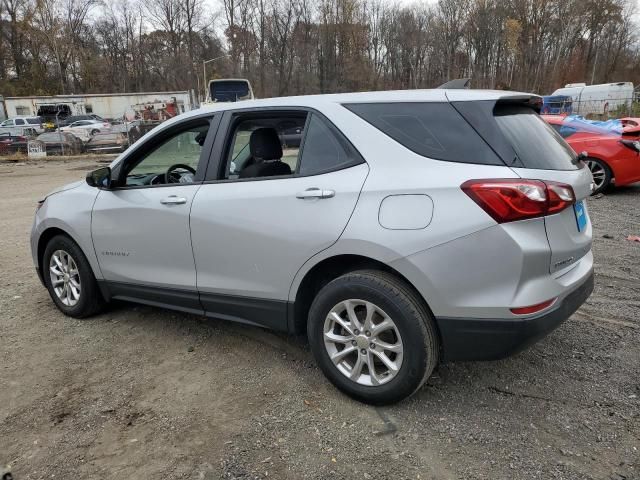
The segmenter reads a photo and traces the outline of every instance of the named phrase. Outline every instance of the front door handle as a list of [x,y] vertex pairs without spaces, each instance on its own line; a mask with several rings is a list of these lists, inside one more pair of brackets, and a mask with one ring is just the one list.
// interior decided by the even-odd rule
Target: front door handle
[[169,196],[160,200],[160,203],[164,205],[175,205],[186,204],[187,200],[186,198],[173,195]]
[[303,191],[296,194],[296,198],[301,199],[308,199],[317,198],[322,199],[327,198],[331,198],[335,196],[335,191],[327,189],[320,189],[315,187],[313,188],[309,188]]

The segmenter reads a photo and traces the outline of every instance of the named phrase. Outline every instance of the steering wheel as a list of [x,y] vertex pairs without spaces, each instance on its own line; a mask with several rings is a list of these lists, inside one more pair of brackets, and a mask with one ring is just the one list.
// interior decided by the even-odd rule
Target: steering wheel
[[165,183],[180,183],[181,175],[173,171],[180,169],[185,170],[189,172],[194,175],[196,174],[195,169],[188,165],[178,163],[180,164],[174,164],[170,166],[167,170],[165,174]]

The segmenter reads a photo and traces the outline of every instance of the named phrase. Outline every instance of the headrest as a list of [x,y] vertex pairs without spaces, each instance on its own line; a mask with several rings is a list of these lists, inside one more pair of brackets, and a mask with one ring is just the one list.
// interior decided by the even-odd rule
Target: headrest
[[253,131],[250,138],[250,149],[251,155],[255,158],[259,158],[263,160],[274,160],[282,158],[282,148],[280,140],[275,129],[268,127],[260,128]]

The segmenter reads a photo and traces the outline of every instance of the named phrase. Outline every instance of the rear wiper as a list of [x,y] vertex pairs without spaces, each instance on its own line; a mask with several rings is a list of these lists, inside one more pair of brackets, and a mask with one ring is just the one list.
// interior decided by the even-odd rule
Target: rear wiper
[[583,160],[589,157],[586,151],[582,151],[581,153],[577,154],[575,158],[571,161],[572,164],[577,165]]

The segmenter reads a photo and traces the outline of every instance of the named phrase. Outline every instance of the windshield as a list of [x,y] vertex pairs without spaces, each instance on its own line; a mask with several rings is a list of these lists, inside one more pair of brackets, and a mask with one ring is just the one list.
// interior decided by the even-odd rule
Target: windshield
[[495,107],[494,116],[499,128],[516,153],[516,160],[520,161],[525,168],[553,170],[574,170],[579,168],[575,163],[576,154],[555,130],[530,108],[522,106],[503,105]]

